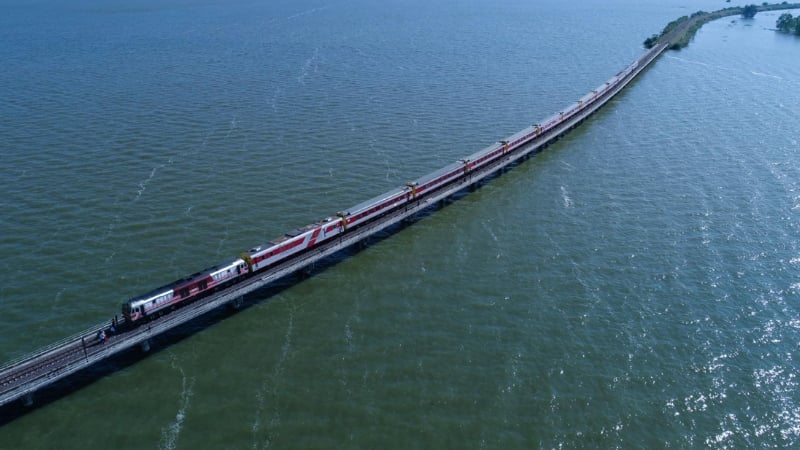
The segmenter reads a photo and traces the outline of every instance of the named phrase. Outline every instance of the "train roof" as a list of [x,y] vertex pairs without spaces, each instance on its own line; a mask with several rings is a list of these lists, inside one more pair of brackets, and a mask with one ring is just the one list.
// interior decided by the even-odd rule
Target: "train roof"
[[391,190],[380,195],[351,207],[344,211],[345,214],[355,214],[370,207],[388,200],[404,193],[408,191],[410,188],[403,186]]
[[190,282],[205,278],[218,271],[229,267],[238,263],[242,259],[238,258],[232,258],[222,263],[200,271],[193,274],[174,281],[170,283],[142,294],[136,296],[128,300],[126,303],[131,303],[149,300],[166,294],[172,292],[175,288]]
[[272,247],[288,240],[294,238],[303,234],[320,226],[322,222],[330,221],[326,219],[322,221],[313,223],[300,228],[295,229],[285,233],[282,235],[272,239],[266,243],[249,249],[247,253],[251,256],[255,255]]
[[450,164],[436,171],[427,174],[415,180],[418,186],[424,184],[441,176],[463,167],[463,161],[457,161]]
[[457,165],[463,166],[464,160],[471,161],[476,160],[487,153],[500,148],[503,145],[498,143],[494,143],[482,149],[471,154],[462,160],[456,162],[456,166]]
[[290,238],[298,236],[318,227],[321,224],[317,223],[314,223],[309,225],[289,231],[289,232],[285,233],[285,237]]

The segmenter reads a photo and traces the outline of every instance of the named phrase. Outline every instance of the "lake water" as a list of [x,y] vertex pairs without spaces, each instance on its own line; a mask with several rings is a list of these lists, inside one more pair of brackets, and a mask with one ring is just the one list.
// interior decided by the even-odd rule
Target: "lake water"
[[[800,147],[796,124],[800,123],[800,38],[774,33],[777,11],[746,21],[733,16],[705,25],[687,49],[666,54],[602,111],[548,150],[460,200],[318,274],[141,361],[0,427],[0,448],[185,448],[688,448],[796,447],[800,441],[800,392],[797,368],[800,328]],[[0,116],[0,315],[0,361],[8,361],[116,315],[121,301],[415,179],[551,115],[614,75],[642,53],[641,42],[679,16],[726,7],[722,1],[593,0],[585,2],[499,0],[163,1],[6,1],[0,21]]]

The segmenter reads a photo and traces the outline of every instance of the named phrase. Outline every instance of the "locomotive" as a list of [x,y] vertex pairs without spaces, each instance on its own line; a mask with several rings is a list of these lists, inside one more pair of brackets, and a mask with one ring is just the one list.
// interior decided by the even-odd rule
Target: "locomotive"
[[563,111],[548,118],[540,124],[536,124],[465,158],[367,201],[311,224],[291,231],[262,245],[251,249],[234,258],[130,299],[122,304],[122,313],[128,325],[135,325],[218,290],[226,288],[247,278],[307,251],[314,247],[401,208],[411,202],[416,201],[460,181],[472,172],[486,168],[498,162],[506,155],[539,138],[587,107],[613,89],[639,66],[638,60],[618,74],[568,107]]

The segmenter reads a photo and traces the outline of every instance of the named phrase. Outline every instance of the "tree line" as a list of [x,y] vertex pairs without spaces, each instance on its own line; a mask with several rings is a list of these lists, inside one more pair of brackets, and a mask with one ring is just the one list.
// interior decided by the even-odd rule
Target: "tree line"
[[[695,21],[682,34],[674,38],[668,43],[670,49],[677,50],[687,46],[697,30],[706,22],[727,16],[739,14],[746,19],[752,19],[759,12],[800,8],[800,3],[790,3],[785,0],[781,3],[770,4],[764,1],[760,6],[753,4],[742,7],[729,7],[710,13],[703,11],[699,11],[689,16],[683,16],[669,23],[660,34],[654,34],[646,39],[643,44],[645,48],[650,49],[656,45],[673,30],[684,22],[691,20]],[[778,31],[800,36],[800,16],[794,18],[791,14],[783,13],[775,24]]]
[[[758,12],[758,8],[756,5],[752,4],[751,5],[747,5],[742,9],[742,13],[741,14],[743,18],[751,19],[755,17],[756,13]],[[768,5],[765,1],[764,6]]]

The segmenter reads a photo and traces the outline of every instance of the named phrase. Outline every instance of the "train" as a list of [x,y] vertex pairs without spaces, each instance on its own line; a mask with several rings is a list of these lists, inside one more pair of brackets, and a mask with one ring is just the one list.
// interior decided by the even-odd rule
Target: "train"
[[266,243],[243,252],[238,256],[125,301],[122,305],[122,314],[128,326],[134,326],[212,293],[241,282],[254,275],[299,256],[332,239],[352,232],[362,226],[461,182],[471,174],[491,168],[526,145],[532,143],[546,135],[556,127],[590,106],[603,97],[625,80],[638,68],[642,60],[638,60],[625,69],[560,112],[511,136],[469,156],[390,191],[306,226],[288,232]]

